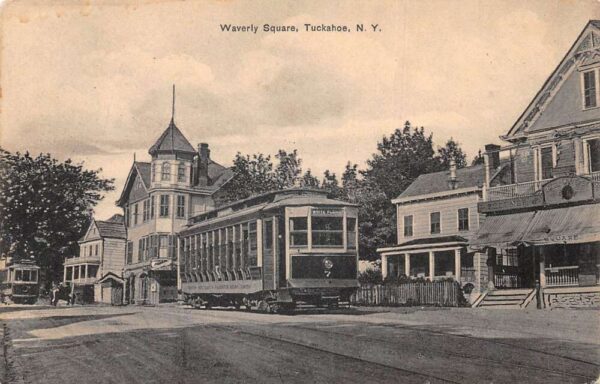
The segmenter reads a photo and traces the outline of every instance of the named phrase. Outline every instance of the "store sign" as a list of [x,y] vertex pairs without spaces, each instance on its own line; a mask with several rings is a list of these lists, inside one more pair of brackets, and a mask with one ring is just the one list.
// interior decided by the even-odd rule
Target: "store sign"
[[545,204],[549,205],[589,200],[593,199],[592,183],[587,179],[575,176],[570,176],[568,177],[558,178],[547,183],[542,187],[545,199]]
[[510,199],[492,201],[482,202],[478,203],[478,208],[479,212],[483,213],[492,212],[509,211],[513,210],[531,208],[545,205],[544,204],[544,199],[542,194],[538,194],[531,196],[527,196],[517,197]]
[[311,212],[313,216],[332,216],[336,217],[343,216],[343,212],[342,209],[338,208],[313,208]]

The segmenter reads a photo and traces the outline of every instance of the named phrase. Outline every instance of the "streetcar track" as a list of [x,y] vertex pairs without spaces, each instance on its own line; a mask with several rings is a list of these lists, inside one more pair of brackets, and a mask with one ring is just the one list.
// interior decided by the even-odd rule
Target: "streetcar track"
[[[407,326],[398,324],[380,323],[379,326],[401,329],[405,329],[414,330],[420,332],[434,334],[444,336],[451,336],[475,340],[484,340],[488,342],[501,345],[546,355],[565,359],[581,363],[592,365],[596,367],[600,367],[600,364],[576,358],[553,353],[551,352],[540,350],[506,342],[499,341],[495,339],[483,339],[471,335],[457,334],[440,331],[418,328],[415,326]],[[558,341],[565,341],[570,342],[569,340],[555,339]]]
[[[482,356],[464,354],[448,351],[443,351],[443,354],[463,358],[478,359],[509,367],[515,367],[538,370],[569,377],[578,377],[586,379],[594,379],[597,377],[574,373],[566,372],[532,365],[513,363]],[[292,327],[309,331],[312,331],[349,337],[356,339],[367,339],[370,341],[375,341],[390,345],[398,346],[396,343],[376,337],[368,336],[370,337],[349,334],[341,332],[330,331],[316,328],[301,326],[295,324],[290,327]],[[424,349],[429,353],[431,350]],[[477,340],[483,340],[482,338]]]
[[212,324],[206,326],[216,329],[227,330],[238,333],[285,343],[333,355],[357,361],[375,365],[413,375],[441,381],[446,383],[461,384],[461,382],[459,382],[436,376],[398,367],[391,365],[369,360],[354,356],[332,351],[313,345],[291,340],[281,337],[277,337],[266,334],[266,332],[259,331],[259,333],[256,333],[228,326],[219,326]]

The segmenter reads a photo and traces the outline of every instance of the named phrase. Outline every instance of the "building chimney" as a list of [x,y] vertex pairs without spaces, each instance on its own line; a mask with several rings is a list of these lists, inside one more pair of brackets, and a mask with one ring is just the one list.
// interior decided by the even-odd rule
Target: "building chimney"
[[209,162],[210,158],[210,152],[209,147],[207,143],[201,143],[198,145],[198,149],[197,172],[198,177],[197,180],[197,185],[202,186],[206,186],[209,184],[208,167]]
[[449,184],[449,188],[453,190],[454,189],[456,189],[457,185],[457,177],[456,173],[457,169],[455,160],[451,158],[450,163],[450,169]]
[[490,172],[492,172],[497,169],[500,165],[500,154],[499,152],[501,147],[499,145],[493,144],[488,144],[486,145],[485,146],[485,152],[487,153],[489,160],[489,168]]

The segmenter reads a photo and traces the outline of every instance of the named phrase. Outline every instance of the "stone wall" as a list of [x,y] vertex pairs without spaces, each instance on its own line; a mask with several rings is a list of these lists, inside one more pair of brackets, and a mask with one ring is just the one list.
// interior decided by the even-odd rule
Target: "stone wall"
[[549,308],[580,308],[584,307],[588,308],[591,307],[600,308],[600,292],[579,292],[577,293],[551,293],[546,295],[546,303]]

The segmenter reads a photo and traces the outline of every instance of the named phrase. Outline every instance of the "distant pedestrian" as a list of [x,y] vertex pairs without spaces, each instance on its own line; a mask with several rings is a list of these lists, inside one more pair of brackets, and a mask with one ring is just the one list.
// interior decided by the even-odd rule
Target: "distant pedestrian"
[[59,293],[60,289],[58,285],[54,283],[53,284],[51,294],[51,305],[56,306],[57,306]]

